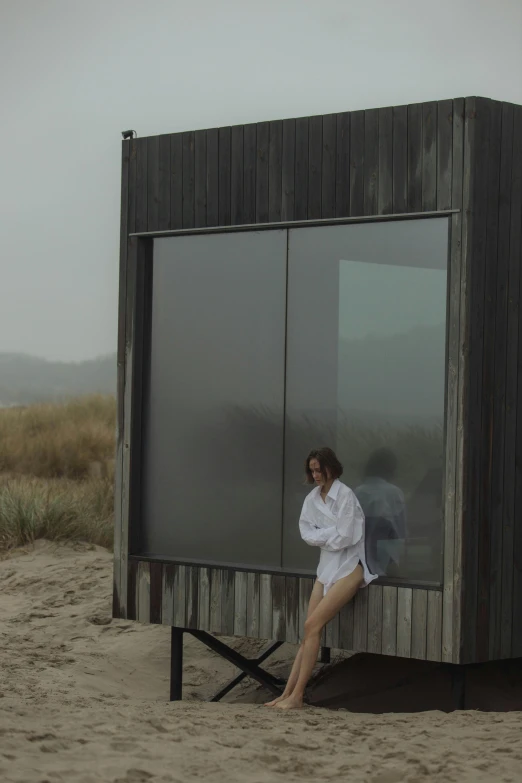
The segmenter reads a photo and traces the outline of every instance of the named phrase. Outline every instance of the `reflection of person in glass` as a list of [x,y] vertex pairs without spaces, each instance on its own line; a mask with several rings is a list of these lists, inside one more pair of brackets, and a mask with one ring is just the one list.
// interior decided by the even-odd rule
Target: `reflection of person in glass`
[[365,558],[364,515],[354,492],[339,480],[343,472],[343,467],[332,450],[327,447],[310,452],[305,464],[307,483],[316,485],[305,499],[299,522],[301,536],[306,543],[321,549],[316,581],[310,598],[304,630],[304,637],[298,652],[289,678],[282,696],[266,705],[286,709],[302,707],[305,689],[317,661],[323,629],[354,596],[358,590],[376,578],[369,570]]
[[397,460],[393,452],[387,448],[380,448],[371,455],[365,467],[363,483],[354,490],[366,517],[366,552],[370,568],[379,575],[389,574],[393,566],[398,566],[400,546],[406,537],[406,510],[403,492],[392,481],[396,474]]

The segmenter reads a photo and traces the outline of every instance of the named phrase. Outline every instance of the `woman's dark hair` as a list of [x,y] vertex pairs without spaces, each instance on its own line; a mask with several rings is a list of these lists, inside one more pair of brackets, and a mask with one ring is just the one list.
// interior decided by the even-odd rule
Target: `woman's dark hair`
[[383,447],[373,452],[369,458],[364,471],[364,478],[374,477],[389,480],[394,477],[397,466],[397,459],[394,453],[389,448]]
[[305,465],[306,479],[306,484],[311,484],[315,483],[310,468],[310,461],[315,458],[318,461],[322,475],[325,481],[328,479],[327,468],[333,480],[340,477],[343,473],[343,467],[333,450],[327,447],[312,450],[307,457]]

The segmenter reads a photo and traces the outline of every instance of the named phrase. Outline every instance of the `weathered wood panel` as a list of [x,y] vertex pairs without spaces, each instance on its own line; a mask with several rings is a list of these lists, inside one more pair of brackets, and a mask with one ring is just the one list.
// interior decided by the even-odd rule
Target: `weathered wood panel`
[[383,586],[373,584],[368,587],[368,631],[367,648],[368,652],[377,653],[382,653],[383,613]]
[[163,585],[163,567],[161,563],[156,562],[150,564],[150,622],[154,624],[161,624],[162,622]]
[[223,632],[222,613],[222,602],[224,598],[224,572],[220,569],[211,569],[210,574],[210,599],[209,622],[209,631],[218,634]]
[[445,99],[438,104],[437,126],[436,173],[436,201],[438,210],[444,210],[452,208],[453,161],[454,101]]
[[340,640],[340,615],[338,614],[325,626],[324,637],[324,645],[330,649],[334,648],[338,649],[340,646],[339,638]]
[[339,616],[339,648],[341,649],[350,651],[354,649],[354,602],[351,601],[341,609]]
[[308,180],[309,130],[307,118],[301,118],[296,120],[295,139],[295,219],[300,220],[307,219],[308,211]]
[[286,221],[293,220],[295,215],[295,152],[296,130],[296,121],[292,119],[283,121],[282,134],[282,191],[281,220]]
[[181,229],[183,225],[183,134],[177,133],[170,136],[170,228],[173,230]]
[[474,210],[464,210],[464,225],[465,258],[473,260],[468,265],[467,280],[470,311],[475,314],[469,322],[466,346],[469,378],[473,381],[467,384],[465,402],[465,413],[470,433],[464,457],[465,479],[463,498],[463,511],[466,533],[463,552],[464,568],[463,593],[462,642],[467,660],[473,660],[476,653],[476,631],[478,580],[478,547],[479,525],[480,452],[476,449],[474,441],[481,433],[482,377],[482,351],[484,332],[485,233],[485,224],[487,213],[487,170],[486,166],[489,138],[489,124],[486,120],[484,109],[476,99],[466,101],[465,139],[464,206],[473,204],[474,197],[478,199]]
[[267,121],[257,124],[256,174],[256,183],[255,218],[255,222],[260,223],[265,223],[269,221],[269,139],[270,125]]
[[355,216],[364,215],[364,162],[365,140],[365,111],[357,111],[351,113],[350,120],[350,215]]
[[231,127],[219,128],[218,136],[219,140],[219,150],[218,157],[219,161],[218,170],[218,183],[219,205],[218,209],[219,221],[220,226],[231,225]]
[[147,624],[151,622],[150,608],[151,596],[151,585],[150,562],[143,561],[138,564],[137,581],[137,621]]
[[393,107],[393,212],[396,214],[407,212],[408,208],[408,115],[407,106]]
[[197,571],[199,576],[198,583],[198,628],[201,630],[210,631],[210,568],[201,568]]
[[194,187],[195,191],[194,223],[195,227],[203,227],[207,225],[207,132],[203,130],[195,132],[194,142],[195,146],[195,159],[194,163],[195,171],[195,183]]
[[442,643],[442,600],[443,594],[438,591],[428,591],[427,598],[427,629],[426,656],[427,660],[434,661],[440,661],[442,652],[441,641]]
[[128,563],[128,574],[126,582],[126,618],[132,620],[137,620],[137,594],[138,572],[138,564],[135,560]]
[[411,658],[426,659],[427,632],[428,598],[428,591],[420,590],[412,590],[412,597],[411,622]]
[[398,588],[397,601],[397,648],[396,655],[399,657],[411,657],[412,625],[412,603],[413,597],[411,588]]
[[257,126],[254,124],[244,126],[244,190],[243,197],[244,223],[251,224],[256,222],[256,171],[257,149]]
[[333,114],[323,116],[322,131],[322,164],[320,173],[321,175],[321,218],[332,218],[336,216],[336,154],[337,132],[337,117]]
[[335,216],[338,217],[350,216],[350,113],[346,112],[337,115],[336,164],[336,207]]
[[378,213],[383,215],[392,213],[393,209],[393,108],[380,108],[378,118]]
[[[119,462],[118,466],[119,476],[118,483],[121,493],[121,500],[115,508],[116,514],[115,526],[118,531],[120,558],[120,595],[121,613],[124,618],[127,612],[125,600],[129,595],[127,587],[127,572],[128,556],[131,548],[130,531],[137,540],[139,533],[136,513],[141,475],[139,461],[141,445],[141,395],[143,378],[141,349],[143,342],[138,330],[143,321],[137,315],[138,304],[143,292],[140,288],[140,282],[143,283],[143,275],[139,273],[145,262],[150,243],[138,243],[134,238],[127,242],[125,287],[126,291],[124,334],[124,363],[123,398],[120,402],[123,412],[123,431],[121,441],[118,446]],[[131,532],[131,523],[134,519],[135,523]]]
[[[174,609],[175,603],[178,599],[175,582],[176,572],[179,567],[171,564],[166,564],[163,566],[162,577],[162,616],[161,620],[163,625],[172,626],[177,626]],[[185,622],[184,618],[180,625],[184,628]],[[183,603],[184,601],[184,584],[183,586]]]
[[[195,627],[218,634],[282,640],[297,644],[302,639],[310,595],[314,584],[313,579],[202,567],[165,564],[138,560],[133,557],[129,566],[128,584],[133,596],[129,601],[131,613],[136,606],[136,618],[143,622],[154,622],[181,627]],[[326,627],[322,642],[326,647],[396,655],[400,649],[407,656],[441,660],[442,592],[371,584],[369,588],[360,591]]]
[[395,656],[397,653],[397,601],[398,595],[397,588],[392,586],[383,586],[383,610],[382,633],[382,653],[386,655]]
[[260,579],[260,626],[259,633],[260,637],[267,640],[272,638],[273,619],[272,606],[272,577],[268,574],[261,574]]
[[243,572],[235,572],[235,588],[234,611],[234,623],[233,634],[239,636],[247,636],[247,573]]
[[136,154],[135,209],[135,231],[147,231],[148,223],[148,173],[147,168],[148,154],[148,149],[147,138],[142,139],[136,139],[134,142]]
[[158,228],[161,230],[168,230],[171,228],[170,219],[171,179],[170,178],[171,149],[170,138],[167,134],[159,137],[158,160]]
[[368,614],[369,590],[366,588],[359,591],[353,599],[353,614],[354,618],[353,633],[353,649],[356,651],[366,651],[368,639]]
[[[512,569],[512,583],[506,585],[508,590],[506,605],[503,609],[503,626],[506,630],[502,636],[502,654],[506,657],[517,657],[522,655],[522,635],[521,622],[522,596],[522,395],[522,322],[520,316],[520,270],[522,262],[522,107],[516,105],[514,112],[512,175],[511,192],[511,210],[508,335],[508,365],[516,358],[517,368],[516,381],[508,376],[510,387],[506,391],[506,430],[513,427],[516,433],[514,447],[510,455],[510,467],[513,471],[514,496],[513,531],[507,530],[507,545],[512,544],[511,556],[505,559],[505,566]],[[511,338],[511,329],[514,335],[516,329],[516,346],[509,342]],[[511,629],[511,639],[507,631],[508,625]]]
[[259,638],[260,620],[260,575],[257,573],[249,573],[247,576],[247,635],[255,638]]
[[195,224],[195,136],[194,132],[184,132],[182,138],[182,214],[183,228],[192,228]]
[[286,641],[292,644],[297,644],[299,641],[299,579],[295,577],[285,577],[285,611]]
[[306,578],[299,578],[299,611],[298,634],[299,642],[304,638],[304,626],[307,616],[308,605],[313,586],[313,580]]
[[242,126],[234,126],[231,130],[231,221],[232,225],[239,225],[245,222],[244,197],[244,130]]
[[501,132],[501,104],[487,102],[483,110],[489,114],[489,131],[488,150],[485,162],[487,180],[486,191],[487,204],[485,248],[483,353],[482,366],[482,387],[480,469],[481,480],[479,485],[480,527],[478,538],[477,565],[478,580],[475,660],[488,661],[489,654],[490,577],[491,573],[491,542],[492,472],[492,447],[494,423],[494,408],[496,333],[495,327],[498,229]]
[[186,628],[199,628],[199,619],[198,615],[199,609],[199,569],[188,565],[185,569],[186,619]]
[[272,577],[272,639],[280,641],[284,641],[286,637],[286,619],[285,614],[286,592],[285,577],[278,575]]
[[226,569],[223,573],[223,582],[221,600],[221,605],[222,615],[221,619],[222,633],[230,635],[233,633],[235,612],[235,575],[233,571]]
[[209,129],[206,133],[206,176],[205,180],[206,202],[206,226],[215,226],[219,225],[219,167],[220,163],[219,154],[219,129]]
[[268,191],[268,218],[270,222],[277,222],[281,221],[282,209],[282,165],[283,143],[283,123],[279,121],[270,122],[269,129],[269,158]]
[[499,181],[498,230],[495,299],[496,303],[495,322],[495,353],[494,368],[493,429],[491,443],[491,460],[492,464],[490,497],[491,503],[490,572],[489,576],[490,596],[489,629],[489,657],[494,660],[500,658],[501,654],[503,548],[502,534],[504,493],[503,481],[505,450],[505,422],[508,292],[510,229],[511,209],[511,189],[513,146],[513,107],[503,103],[501,115],[501,155]]
[[[451,232],[448,315],[446,430],[444,488],[444,511],[445,529],[444,542],[442,660],[448,662],[457,662],[460,651],[460,640],[462,549],[462,479],[461,470],[463,455],[463,390],[465,374],[464,354],[465,332],[463,325],[465,314],[465,272],[462,255],[462,232],[463,218],[461,210],[451,217]],[[452,127],[451,180],[451,208],[462,210],[463,204],[464,136],[464,100],[455,100],[452,115],[448,120]]]
[[[127,550],[123,545],[122,526],[124,522],[122,510],[124,464],[123,460],[125,376],[125,334],[127,282],[127,255],[129,224],[129,196],[130,162],[132,146],[130,141],[124,141],[122,145],[120,243],[119,274],[117,354],[117,408],[116,431],[115,480],[115,508],[113,578],[113,601],[112,612],[114,617],[125,617],[126,606],[127,564]],[[133,194],[136,188],[132,187]]]
[[322,153],[323,149],[322,128],[322,117],[316,116],[309,119],[309,150],[308,163],[309,167],[308,174],[308,204],[307,215],[308,219],[321,218],[321,212],[322,172]]
[[438,107],[436,102],[423,104],[422,111],[422,209],[425,211],[432,211],[437,209],[437,155]]
[[421,104],[408,105],[407,155],[408,165],[408,212],[418,212],[422,211],[422,152],[423,148],[422,127],[422,121],[423,117]]
[[147,225],[159,225],[159,176],[160,172],[159,161],[159,136],[155,136],[147,139],[147,159],[146,166],[147,188]]
[[379,110],[374,110],[369,110],[365,112],[364,129],[364,215],[370,215],[379,214],[378,199],[379,175]]

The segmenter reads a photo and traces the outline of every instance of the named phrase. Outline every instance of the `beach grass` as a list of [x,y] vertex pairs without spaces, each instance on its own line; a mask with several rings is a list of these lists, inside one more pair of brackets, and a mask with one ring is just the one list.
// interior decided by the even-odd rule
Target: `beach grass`
[[110,548],[113,540],[115,426],[116,404],[113,397],[90,396],[66,402],[0,410],[0,551],[23,546],[39,538],[61,541],[80,540]]

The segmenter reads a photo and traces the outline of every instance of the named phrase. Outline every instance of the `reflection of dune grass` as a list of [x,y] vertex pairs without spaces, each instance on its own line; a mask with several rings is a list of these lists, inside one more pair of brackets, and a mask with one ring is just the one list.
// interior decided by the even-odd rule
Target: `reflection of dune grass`
[[[355,487],[362,481],[365,464],[374,450],[385,446],[393,451],[398,461],[397,481],[407,496],[412,493],[429,470],[442,466],[443,446],[442,425],[425,426],[413,425],[394,425],[381,422],[373,424],[354,416],[350,417],[339,414],[337,424],[323,424],[315,417],[308,415],[288,418],[286,429],[287,446],[290,441],[292,454],[299,454],[303,464],[310,449],[328,445],[336,450],[344,466],[343,480],[350,486]],[[246,460],[254,443],[276,442],[281,428],[282,415],[260,406],[251,409],[237,408],[232,411],[228,420],[230,437],[236,439],[239,452]],[[301,471],[301,463],[295,469]]]

